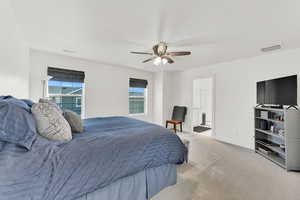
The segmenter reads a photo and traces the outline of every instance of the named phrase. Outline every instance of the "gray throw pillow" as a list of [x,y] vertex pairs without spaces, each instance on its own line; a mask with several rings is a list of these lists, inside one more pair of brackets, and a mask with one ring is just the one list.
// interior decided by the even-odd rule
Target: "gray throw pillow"
[[63,112],[61,108],[54,102],[52,100],[46,99],[42,99],[42,97],[39,101],[39,103],[47,103],[54,107],[56,107],[54,108],[58,110],[57,111],[61,114],[63,114]]
[[81,117],[76,113],[70,110],[64,110],[64,113],[63,114],[65,118],[68,122],[71,128],[72,132],[77,133],[82,133],[83,131],[83,123]]
[[55,107],[47,103],[38,103],[33,105],[31,110],[33,115],[35,119],[36,120],[38,133],[42,136],[48,138],[49,140],[60,141],[68,141],[72,139],[72,134],[70,126],[63,116],[59,112]]

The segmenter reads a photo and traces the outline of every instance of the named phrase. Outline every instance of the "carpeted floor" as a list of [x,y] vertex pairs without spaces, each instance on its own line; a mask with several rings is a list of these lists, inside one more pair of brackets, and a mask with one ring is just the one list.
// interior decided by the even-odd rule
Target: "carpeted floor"
[[287,172],[271,162],[263,158],[249,150],[215,141],[209,137],[193,134],[184,133],[179,136],[190,140],[190,163],[178,167],[178,184],[166,189],[153,198],[153,200],[300,200],[300,173],[291,172]]

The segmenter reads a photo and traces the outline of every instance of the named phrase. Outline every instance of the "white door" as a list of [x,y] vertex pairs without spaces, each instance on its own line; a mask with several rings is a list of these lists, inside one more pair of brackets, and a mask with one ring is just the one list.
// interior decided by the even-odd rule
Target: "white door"
[[202,122],[202,116],[204,112],[206,116],[206,126],[207,126],[211,127],[212,119],[212,78],[205,78],[203,79],[198,79],[193,81],[193,98],[192,119],[192,126],[199,126]]

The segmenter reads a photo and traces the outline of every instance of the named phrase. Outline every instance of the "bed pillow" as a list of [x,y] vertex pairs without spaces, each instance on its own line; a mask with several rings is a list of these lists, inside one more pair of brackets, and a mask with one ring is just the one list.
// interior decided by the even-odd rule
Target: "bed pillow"
[[20,99],[25,103],[31,108],[34,103],[32,100],[26,99]]
[[63,110],[54,102],[50,100],[46,99],[41,99],[40,98],[39,103],[45,103],[49,104],[54,107],[56,107],[54,108],[58,110],[57,111],[61,114],[63,114]]
[[0,100],[3,101],[4,101],[14,104],[19,107],[26,110],[26,111],[30,112],[30,106],[24,101],[20,99],[15,98],[11,96],[0,96]]
[[30,150],[32,145],[35,140],[37,136],[36,125],[35,121],[31,113],[15,104],[9,101],[0,100],[0,140],[6,142],[13,143],[26,148],[28,150]]
[[44,137],[50,140],[57,141],[70,141],[72,138],[72,134],[70,126],[63,116],[57,109],[57,108],[52,105],[48,103],[38,103],[33,105],[31,110],[34,117],[37,123],[37,129],[39,134]]
[[71,128],[72,132],[77,133],[82,133],[83,131],[83,123],[81,117],[82,116],[80,116],[76,113],[70,110],[64,110],[64,111],[63,115],[68,122]]

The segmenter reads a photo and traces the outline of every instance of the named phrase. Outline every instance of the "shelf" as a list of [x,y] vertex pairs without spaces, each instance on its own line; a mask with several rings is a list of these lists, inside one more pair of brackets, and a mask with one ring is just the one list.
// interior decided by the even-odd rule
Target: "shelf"
[[300,160],[299,156],[300,146],[300,110],[288,109],[285,105],[283,109],[270,108],[262,107],[255,107],[253,111],[254,111],[254,140],[255,152],[260,156],[264,157],[288,171],[300,171]]
[[268,135],[279,138],[284,140],[285,138],[284,137],[277,134],[272,133],[274,132],[269,131],[256,128],[255,130]]
[[277,153],[285,157],[286,157],[286,155],[285,151],[280,148],[279,146],[275,146],[269,145],[263,142],[264,141],[256,140],[256,144],[257,143],[264,146],[269,149],[272,150],[272,151]]
[[260,107],[255,107],[255,109],[260,110],[272,111],[277,112],[284,112],[284,109],[268,108]]
[[263,153],[258,150],[255,150],[257,153],[270,160],[283,168],[286,168],[285,161],[284,159],[278,156],[274,155],[270,154],[272,155],[268,155]]
[[268,121],[276,123],[282,123],[283,125],[284,121],[277,120],[264,118],[260,117],[256,117],[256,119],[259,119]]

